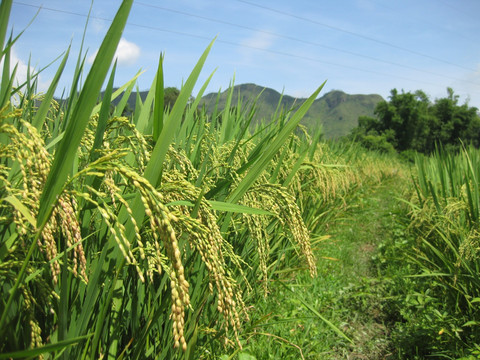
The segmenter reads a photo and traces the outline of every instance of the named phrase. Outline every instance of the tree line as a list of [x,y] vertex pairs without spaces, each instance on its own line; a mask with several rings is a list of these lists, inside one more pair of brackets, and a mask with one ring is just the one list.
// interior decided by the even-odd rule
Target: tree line
[[378,150],[384,152],[407,152],[416,151],[427,154],[431,153],[437,145],[449,149],[457,149],[463,144],[470,144],[478,148],[480,144],[480,117],[477,108],[468,106],[468,102],[459,105],[459,96],[454,93],[453,89],[447,88],[447,97],[438,99],[432,102],[424,91],[418,90],[414,92],[398,92],[396,88],[392,90],[388,101],[379,102],[374,111],[374,116],[360,116],[358,122],[358,127],[352,130],[350,137],[362,143],[366,148]]

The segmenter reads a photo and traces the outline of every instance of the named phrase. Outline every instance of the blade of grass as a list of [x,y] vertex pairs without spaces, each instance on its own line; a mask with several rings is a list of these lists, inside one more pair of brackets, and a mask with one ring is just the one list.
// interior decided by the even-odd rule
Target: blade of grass
[[33,349],[7,353],[0,354],[0,359],[6,359],[29,358],[36,357],[42,354],[49,353],[61,350],[67,347],[78,343],[92,336],[92,333],[87,335],[78,337],[70,339],[47,345],[37,348]]
[[150,160],[145,170],[145,177],[151,182],[153,186],[157,186],[160,182],[164,159],[170,145],[173,139],[176,128],[180,126],[182,117],[191,94],[211,48],[215,40],[213,40],[208,46],[202,55],[188,78],[177,99],[170,113],[166,119],[161,133],[155,146]]
[[118,89],[116,90],[112,96],[112,100],[119,96],[123,91],[124,90],[126,91],[125,92],[118,104],[113,115],[115,117],[120,117],[123,113],[133,89],[134,88],[136,79],[143,73],[140,70],[135,76],[135,77]]
[[33,120],[32,124],[36,129],[40,131],[43,125],[54,95],[54,93],[57,87],[61,76],[65,67],[69,54],[70,50],[70,46],[69,46],[61,63],[54,77],[36,114]]
[[3,60],[4,61],[3,66],[2,79],[0,85],[0,108],[2,108],[6,105],[10,98],[13,85],[14,80],[18,66],[17,64],[10,75],[10,47],[5,53]]
[[153,120],[153,139],[155,143],[159,136],[162,131],[164,118],[164,85],[163,66],[163,62],[164,56],[162,53],[160,56],[157,72],[155,91],[154,115]]
[[13,195],[10,195],[1,200],[4,201],[8,202],[27,219],[30,224],[34,227],[35,227],[36,223],[35,219],[30,212],[30,210],[17,198]]
[[[266,147],[260,158],[254,163],[248,172],[231,194],[227,197],[226,202],[236,203],[245,194],[269,163],[297,126],[316,98],[326,83],[324,82],[302,105],[295,113],[292,117],[282,128],[278,134]],[[227,215],[222,226],[222,231],[225,232],[228,227],[230,219],[230,216]]]
[[[127,89],[124,95],[120,101],[115,112],[113,116],[121,116],[124,108],[128,100],[128,96],[131,92],[136,83],[137,78],[144,72],[139,71],[135,76],[119,88],[114,91],[111,97],[111,101],[115,100],[125,89]],[[95,105],[92,111],[91,116],[96,114],[101,110],[102,103]]]
[[[224,212],[230,212],[250,214],[263,215],[273,215],[273,213],[265,210],[247,206],[243,205],[229,203],[218,201],[211,200],[207,200],[213,210]],[[175,201],[166,204],[166,206],[183,206],[194,207],[195,203],[189,201],[183,200]]]
[[[154,103],[156,88],[157,75],[156,75],[144,103],[138,102],[138,98],[137,100],[135,112],[137,117],[134,122],[138,131],[144,135],[151,134],[152,129],[150,125],[150,134],[149,131],[149,121],[152,115],[151,114],[152,104]],[[139,99],[139,93],[137,90],[137,96]]]
[[233,96],[234,90],[234,78],[230,84],[228,93],[225,106],[223,110],[222,121],[220,131],[220,145],[230,140],[230,131],[232,126],[232,122],[230,119],[231,104]]
[[95,151],[101,146],[103,141],[104,133],[106,129],[109,116],[111,100],[112,93],[117,62],[115,61],[111,74],[110,78],[107,85],[101,104],[102,104],[99,115],[98,120],[94,141],[93,145],[90,151],[90,158],[93,162],[98,158],[99,154]]
[[3,48],[6,36],[7,29],[8,25],[13,1],[11,0],[2,0],[1,4],[0,5],[0,50],[2,50],[2,56],[0,56],[0,60],[2,59],[3,55]]

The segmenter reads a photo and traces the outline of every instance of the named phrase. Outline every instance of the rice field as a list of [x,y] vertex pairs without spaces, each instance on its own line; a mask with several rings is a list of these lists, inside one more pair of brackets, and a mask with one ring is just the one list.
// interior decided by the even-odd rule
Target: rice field
[[[36,92],[37,74],[29,74],[27,83],[16,85],[10,72],[10,52],[15,39],[6,39],[11,0],[1,2],[0,45],[4,66],[0,90],[0,340],[0,358],[87,359],[185,359],[235,357],[247,344],[256,302],[269,297],[271,283],[304,274],[318,280],[317,246],[330,238],[325,224],[348,207],[349,197],[359,189],[396,177],[409,178],[409,169],[396,159],[367,152],[354,144],[319,142],[320,135],[301,131],[300,121],[321,91],[323,84],[300,106],[292,109],[278,108],[271,118],[253,127],[254,102],[232,104],[233,87],[225,109],[208,113],[197,105],[213,74],[208,78],[192,103],[191,95],[213,43],[209,45],[186,80],[173,107],[164,109],[163,58],[159,59],[158,70],[146,100],[138,103],[132,116],[122,116],[129,95],[135,87],[137,76],[114,91],[114,55],[133,0],[124,0],[88,73],[84,77],[80,58],[67,101],[58,102],[53,98],[70,51],[66,52],[47,93]],[[466,151],[461,162],[444,154],[439,161],[420,159],[413,173],[417,191],[411,192],[412,224],[423,234],[415,262],[448,290],[452,306],[470,311],[472,328],[477,325],[478,280],[477,238],[479,195],[477,180],[478,154]],[[336,336],[349,339],[340,327],[319,316]],[[98,97],[105,81],[107,85],[101,102]],[[113,99],[121,100],[112,108]]]

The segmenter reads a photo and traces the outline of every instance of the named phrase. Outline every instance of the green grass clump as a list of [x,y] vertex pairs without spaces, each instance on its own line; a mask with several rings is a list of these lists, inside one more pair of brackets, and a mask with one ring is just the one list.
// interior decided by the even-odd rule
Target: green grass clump
[[423,359],[427,358],[472,359],[478,357],[480,340],[479,319],[476,303],[480,300],[478,276],[479,265],[477,233],[478,225],[478,190],[477,177],[479,165],[477,149],[469,148],[457,153],[448,153],[440,149],[429,157],[417,156],[412,173],[414,187],[410,194],[406,193],[403,198],[408,210],[396,235],[386,240],[380,250],[377,260],[380,272],[388,281],[386,288],[388,309],[387,313],[391,323],[392,357],[399,359]]
[[445,354],[449,356],[470,355],[478,352],[480,341],[480,319],[476,304],[480,299],[480,283],[478,279],[480,264],[478,236],[480,193],[477,179],[480,167],[478,149],[468,148],[456,154],[439,150],[429,158],[418,157],[416,161],[419,176],[416,180],[416,192],[411,202],[411,227],[416,239],[410,259],[418,268],[417,276],[422,277],[425,281],[419,280],[423,290],[416,297],[422,307],[423,329],[430,329],[427,348],[434,354]]

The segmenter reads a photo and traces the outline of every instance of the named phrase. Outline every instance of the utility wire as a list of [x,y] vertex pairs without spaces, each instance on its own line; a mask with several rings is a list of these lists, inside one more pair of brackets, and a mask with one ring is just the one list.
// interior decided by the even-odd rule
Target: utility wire
[[[459,32],[451,29],[448,29],[437,24],[432,22],[427,18],[422,17],[419,13],[410,13],[409,15],[410,19],[416,19],[415,22],[424,25],[426,24],[433,28],[435,28],[440,31],[449,33],[468,41],[473,44],[478,45],[478,41]],[[377,6],[378,6],[388,10],[394,13],[398,11],[398,8],[393,7],[389,1],[388,5],[385,1],[377,0],[379,1],[373,0],[369,1]],[[399,2],[395,4],[399,4],[402,6]],[[436,0],[439,1],[441,0]]]
[[[459,5],[457,2],[457,6],[451,4],[445,1],[441,0],[436,0],[438,1],[443,4],[443,5],[448,7],[455,11],[478,21],[478,17],[476,16],[477,14],[468,13],[458,6]],[[472,16],[473,14],[473,18]]]
[[275,32],[255,28],[223,20],[203,16],[165,7],[142,2],[140,1],[135,1],[135,4],[168,12],[203,20],[226,25],[265,34],[299,43],[322,48],[362,58],[378,62],[424,73],[447,79],[469,83],[480,87],[480,84],[472,81],[459,79],[457,78],[421,69],[411,66],[391,61],[389,61],[366,55],[315,42],[310,41],[287,35],[280,34]]
[[259,8],[286,16],[292,18],[324,27],[360,38],[383,45],[410,53],[416,55],[433,60],[457,67],[466,70],[475,72],[476,70],[471,68],[465,67],[446,60],[441,59],[436,57],[403,47],[384,41],[368,36],[324,23],[308,18],[283,11],[262,5],[254,3],[250,1],[244,0],[233,0],[251,6]]
[[[390,78],[392,77],[417,83],[421,83],[429,85],[437,86],[439,85],[426,81],[404,77],[393,74],[389,74],[357,67],[331,62],[326,61],[315,58],[279,51],[229,41],[218,39],[215,42],[233,46],[247,48],[292,58],[295,58],[337,67],[346,68],[361,72],[374,74]],[[140,28],[179,35],[182,36],[200,39],[209,41],[213,40],[209,37],[191,33],[172,30],[141,24],[132,23],[127,21],[127,25]],[[12,2],[16,4],[43,10],[88,18],[88,15],[76,12],[30,4],[17,1]],[[90,18],[110,22],[114,21],[112,19],[90,15]]]

